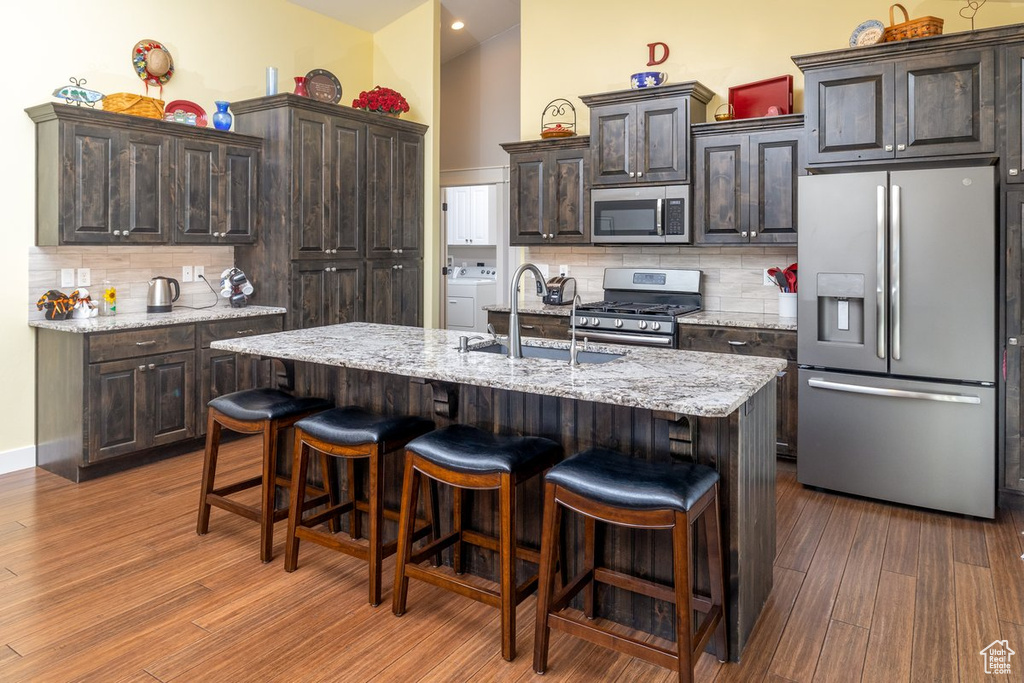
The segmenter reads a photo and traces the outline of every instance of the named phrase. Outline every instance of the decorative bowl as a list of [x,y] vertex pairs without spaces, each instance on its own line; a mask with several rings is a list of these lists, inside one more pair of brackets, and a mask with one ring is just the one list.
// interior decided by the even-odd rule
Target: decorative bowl
[[630,81],[630,88],[636,89],[659,86],[663,84],[667,81],[667,74],[663,72],[639,72],[632,74]]

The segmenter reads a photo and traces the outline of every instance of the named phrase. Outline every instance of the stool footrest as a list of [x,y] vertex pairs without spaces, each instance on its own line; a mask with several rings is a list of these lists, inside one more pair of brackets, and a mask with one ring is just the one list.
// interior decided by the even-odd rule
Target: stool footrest
[[262,476],[256,476],[251,478],[213,489],[210,494],[223,497],[258,486],[262,486]]
[[[500,552],[498,539],[494,537],[470,530],[462,530],[462,541],[483,548],[496,552]],[[535,564],[539,564],[540,560],[540,551],[518,545],[516,547],[516,558],[528,561]]]
[[453,532],[428,544],[419,549],[414,550],[411,554],[410,562],[414,564],[418,564],[428,558],[454,545],[459,539],[458,532]]
[[457,576],[449,576],[441,574],[435,570],[425,568],[411,564],[406,564],[405,572],[408,577],[418,579],[434,585],[457,593],[494,607],[501,607],[500,595],[493,591],[476,586]]
[[616,634],[580,621],[571,617],[561,614],[549,614],[549,627],[565,632],[603,647],[611,647],[630,656],[637,657],[671,670],[678,671],[679,667],[677,653],[628,636]]
[[638,578],[634,576],[615,571],[605,567],[597,567],[594,571],[594,581],[614,586],[618,588],[668,602],[675,603],[675,592],[673,587]]
[[259,508],[231,500],[220,494],[214,493],[209,493],[206,497],[206,503],[210,505],[227,511],[259,523],[261,514]]
[[564,587],[552,596],[549,611],[556,612],[564,608],[593,578],[593,572],[589,570],[578,574]]

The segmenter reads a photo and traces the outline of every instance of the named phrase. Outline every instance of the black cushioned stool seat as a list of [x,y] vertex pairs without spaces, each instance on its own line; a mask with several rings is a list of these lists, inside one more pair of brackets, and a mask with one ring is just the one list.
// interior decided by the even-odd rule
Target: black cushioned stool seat
[[[406,608],[409,578],[416,578],[499,608],[501,612],[502,655],[507,661],[515,657],[516,606],[532,592],[537,580],[536,574],[519,584],[516,578],[516,559],[539,563],[539,553],[516,545],[516,485],[551,467],[562,456],[563,450],[557,443],[542,437],[497,435],[466,425],[452,425],[413,440],[407,445],[393,606],[395,615],[402,615]],[[452,486],[453,525],[451,533],[413,552],[412,520],[420,477]],[[462,497],[465,489],[497,489],[499,505],[499,532],[498,539],[462,528]],[[462,546],[463,542],[499,552],[500,578],[498,590],[488,589],[462,579]],[[456,576],[421,565],[424,559],[435,556],[447,547],[453,547],[453,566]]]
[[[724,611],[724,580],[723,551],[719,526],[718,473],[711,468],[694,463],[645,461],[603,448],[594,448],[576,455],[554,466],[545,476],[545,496],[534,658],[535,671],[542,674],[547,667],[549,632],[553,627],[609,648],[646,659],[679,673],[679,681],[692,681],[694,665],[713,634],[716,656],[722,661],[727,657]],[[597,521],[634,528],[671,530],[672,536],[673,585],[662,585],[599,565],[595,538]],[[672,651],[595,625],[596,583],[602,583],[676,604],[677,647]],[[584,515],[584,554],[582,571],[555,594],[554,581],[563,507]],[[699,519],[705,526],[711,599],[692,594],[690,565],[692,524]],[[564,609],[580,591],[584,591],[584,620],[564,613]],[[693,610],[706,615],[694,631]]]
[[[273,523],[287,516],[287,509],[275,510],[275,492],[277,486],[290,486],[291,479],[277,475],[277,449],[278,433],[301,419],[330,406],[327,400],[314,397],[297,397],[277,389],[261,388],[235,392],[217,397],[209,402],[207,435],[201,489],[201,497],[196,532],[201,535],[208,533],[211,505],[261,523],[260,557],[264,563],[272,559],[273,535]],[[216,488],[215,479],[222,427],[241,433],[252,434],[261,433],[263,440],[263,468],[262,475]],[[260,506],[244,504],[229,498],[230,495],[260,485],[262,492]]]
[[[298,473],[292,480],[286,549],[285,570],[291,572],[297,568],[300,538],[367,561],[369,568],[369,602],[376,607],[381,601],[381,567],[383,559],[395,553],[397,542],[382,543],[383,519],[398,520],[398,512],[384,508],[384,455],[401,449],[411,440],[431,432],[435,426],[431,420],[415,416],[386,416],[374,413],[357,406],[325,410],[295,423],[295,444],[293,454],[293,472]],[[308,517],[303,517],[303,510],[310,506],[306,500],[309,457],[312,450],[320,452],[324,484],[329,502],[327,509]],[[348,501],[341,504],[332,479],[328,456],[347,460]],[[432,488],[426,488],[426,507],[429,519],[413,532],[416,539],[428,534],[437,535]],[[356,462],[367,461],[367,490],[365,498],[359,495]],[[349,514],[349,538],[340,537],[337,523],[341,515]],[[362,536],[360,515],[367,512],[369,529],[366,543],[356,542]],[[330,524],[326,530],[321,526],[326,520]]]

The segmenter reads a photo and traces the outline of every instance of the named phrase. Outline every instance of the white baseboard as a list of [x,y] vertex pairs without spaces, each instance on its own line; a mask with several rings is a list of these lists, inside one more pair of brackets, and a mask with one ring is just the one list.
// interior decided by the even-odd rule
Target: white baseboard
[[36,463],[35,446],[33,445],[7,451],[0,453],[0,475],[15,471],[34,467]]

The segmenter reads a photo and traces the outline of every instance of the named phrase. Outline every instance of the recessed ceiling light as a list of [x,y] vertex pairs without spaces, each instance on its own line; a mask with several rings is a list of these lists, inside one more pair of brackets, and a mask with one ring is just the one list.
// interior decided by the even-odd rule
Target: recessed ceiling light
[[460,20],[457,20],[452,23],[451,28],[453,30],[461,30],[465,26],[464,22]]

